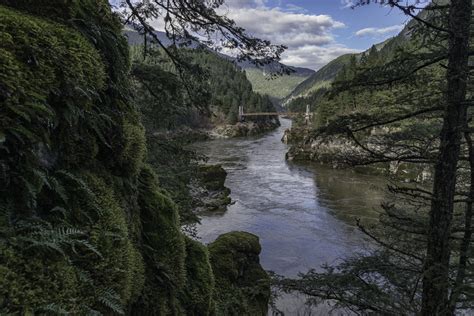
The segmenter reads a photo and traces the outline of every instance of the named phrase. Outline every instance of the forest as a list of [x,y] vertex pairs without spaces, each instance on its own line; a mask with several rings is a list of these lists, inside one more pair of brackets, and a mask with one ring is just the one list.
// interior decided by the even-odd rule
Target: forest
[[[313,313],[341,315],[469,315],[474,312],[473,217],[474,150],[472,121],[474,53],[473,0],[405,1],[350,1],[355,14],[363,15],[367,7],[391,8],[408,19],[399,34],[358,53],[342,54],[316,70],[282,64],[287,46],[254,36],[225,14],[226,1],[132,0],[0,0],[0,315],[295,315],[300,313],[284,311],[282,305],[302,305]],[[295,211],[335,207],[336,202],[323,200],[328,190],[314,187],[323,173],[309,186],[304,185],[311,168],[345,169],[351,177],[379,177],[384,194],[375,215],[350,217],[351,234],[361,236],[353,250],[318,267],[301,252],[287,258],[292,249],[283,248],[293,232],[280,228],[293,219],[312,226],[314,218]],[[299,261],[308,261],[309,269],[287,274],[280,266],[297,266]],[[311,202],[301,202],[293,189],[308,195]],[[164,20],[164,30],[155,29],[157,19]],[[239,106],[247,113],[267,114],[241,117]],[[286,263],[279,265],[269,259],[277,257]],[[245,210],[259,211],[245,219]],[[301,114],[287,119],[285,112]],[[303,116],[308,104],[312,115]],[[309,244],[306,251],[322,248]],[[268,231],[277,237],[273,244]],[[338,182],[335,169],[331,179]]]

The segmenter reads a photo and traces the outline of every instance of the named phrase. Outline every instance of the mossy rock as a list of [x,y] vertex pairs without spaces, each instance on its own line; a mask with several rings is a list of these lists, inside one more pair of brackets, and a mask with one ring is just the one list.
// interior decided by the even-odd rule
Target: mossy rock
[[118,154],[117,160],[121,174],[122,173],[129,176],[135,176],[139,173],[146,155],[146,145],[145,130],[140,122],[135,122],[125,121],[122,125],[122,145]]
[[142,226],[142,237],[146,259],[146,280],[144,290],[138,302],[134,306],[134,315],[177,315],[183,312],[178,299],[178,295],[185,288],[186,276],[185,263],[186,253],[184,237],[181,232],[178,211],[176,206],[169,197],[160,191],[156,175],[149,166],[144,166],[139,175],[139,203]]
[[268,310],[268,304],[270,296],[270,279],[268,275],[259,263],[259,256],[261,249],[258,236],[245,232],[231,232],[219,236],[213,243],[209,244],[210,259],[216,282],[215,296],[218,315],[266,315]]
[[119,295],[122,306],[126,306],[135,300],[140,294],[142,290],[144,282],[144,264],[142,256],[135,245],[132,244],[132,236],[130,236],[128,229],[128,216],[126,212],[117,202],[119,200],[111,188],[112,186],[97,176],[91,175],[86,175],[86,182],[94,193],[96,197],[96,203],[101,211],[97,220],[91,228],[90,238],[91,242],[98,250],[102,257],[97,260],[90,260],[90,265],[87,269],[91,274],[95,286],[99,289],[108,290],[112,289]]
[[[65,165],[79,166],[83,167],[92,164],[98,152],[97,136],[90,126],[93,121],[84,120],[84,113],[89,112],[99,100],[97,95],[105,90],[106,82],[105,68],[99,53],[80,33],[71,28],[48,20],[35,17],[0,5],[0,63],[2,67],[0,74],[0,99],[2,103],[0,110],[0,134],[4,135],[4,146],[9,149],[12,157],[16,153],[24,158],[14,165],[22,171],[27,168],[21,164],[33,164],[38,161],[45,167],[52,168],[60,161]],[[37,150],[41,146],[49,150],[49,161],[45,162]]]
[[209,190],[221,190],[225,188],[224,184],[227,176],[227,172],[223,169],[221,165],[200,165],[198,171],[198,177],[201,181],[204,186]]
[[214,283],[214,277],[209,259],[209,252],[206,246],[186,236],[186,286],[181,297],[182,305],[186,312],[186,315],[203,316],[210,315],[214,315],[215,311],[215,305],[213,297],[215,281]]
[[[88,172],[67,175],[81,182],[83,189],[88,191],[89,200],[71,197],[70,208],[66,211],[62,222],[53,221],[48,225],[44,225],[45,221],[40,219],[36,222],[22,224],[36,234],[24,232],[9,238],[7,243],[0,243],[0,300],[1,304],[0,315],[4,312],[15,313],[56,313],[60,311],[73,314],[83,314],[87,311],[95,311],[107,314],[126,310],[126,306],[136,300],[142,291],[144,280],[144,265],[142,255],[133,243],[127,227],[127,212],[117,204],[117,197],[109,184],[103,178]],[[66,222],[75,223],[75,226],[64,226]],[[14,233],[14,229],[6,229],[10,234]]]
[[79,281],[74,267],[61,258],[52,257],[48,258],[39,253],[35,255],[30,252],[26,253],[19,249],[6,244],[0,243],[0,314],[4,315],[10,313],[27,314],[30,312],[45,310],[49,305],[54,304],[68,311],[78,311],[78,304],[77,299],[80,295]]
[[0,0],[0,4],[12,7],[42,17],[64,21],[75,18],[84,17],[85,15],[94,16],[98,16],[100,11],[105,16],[101,19],[111,18],[112,14],[110,7],[106,0]]

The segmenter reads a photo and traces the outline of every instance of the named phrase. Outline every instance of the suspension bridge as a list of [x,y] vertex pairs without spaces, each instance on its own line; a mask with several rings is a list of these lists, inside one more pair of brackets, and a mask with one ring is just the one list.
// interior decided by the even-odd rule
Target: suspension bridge
[[313,114],[310,110],[310,106],[308,104],[306,107],[306,111],[304,112],[254,112],[246,113],[244,112],[244,108],[243,106],[239,106],[238,116],[238,120],[241,122],[244,121],[245,117],[266,116],[277,116],[292,117],[304,115],[305,120],[308,124]]

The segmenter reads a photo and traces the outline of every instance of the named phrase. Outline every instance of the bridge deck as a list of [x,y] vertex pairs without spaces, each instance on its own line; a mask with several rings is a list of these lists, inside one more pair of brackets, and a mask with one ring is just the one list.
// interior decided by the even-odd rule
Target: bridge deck
[[[242,116],[291,116],[304,115],[307,113],[299,112],[258,112],[254,113],[244,113],[240,115]],[[309,115],[312,115],[312,113],[309,113]]]

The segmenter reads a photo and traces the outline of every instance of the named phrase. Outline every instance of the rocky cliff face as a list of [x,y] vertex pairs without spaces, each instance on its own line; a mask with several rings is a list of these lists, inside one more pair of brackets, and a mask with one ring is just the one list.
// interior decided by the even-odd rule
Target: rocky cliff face
[[259,255],[261,251],[261,247],[257,236],[244,232],[232,232],[220,236],[218,239],[209,245],[210,259],[214,272],[216,283],[215,294],[215,298],[218,305],[217,312],[218,315],[234,315],[263,316],[267,315],[269,299],[270,299],[270,278],[262,268],[259,262]]
[[[291,145],[285,156],[288,161],[311,161],[323,164],[328,165],[334,168],[343,168],[353,166],[357,166],[357,161],[362,161],[367,157],[367,153],[354,143],[348,139],[341,136],[321,137],[311,135],[309,130],[305,128],[293,128],[285,131],[281,141]],[[424,182],[432,178],[432,171],[426,166],[394,162],[375,163],[363,168],[363,172],[395,176],[404,179],[416,179],[417,182]],[[373,134],[379,133],[381,131],[373,131]]]
[[275,129],[280,126],[279,120],[271,120],[256,122],[240,122],[233,125],[228,125],[218,126],[211,131],[211,136],[216,137],[224,137],[228,138],[237,137],[253,136],[261,134]]
[[219,165],[201,165],[199,168],[196,179],[192,184],[192,193],[194,200],[194,209],[196,213],[211,212],[222,212],[226,211],[227,207],[231,202],[230,193],[230,189],[224,185],[227,176],[227,172]]

